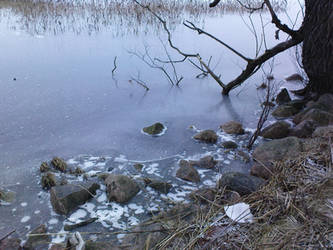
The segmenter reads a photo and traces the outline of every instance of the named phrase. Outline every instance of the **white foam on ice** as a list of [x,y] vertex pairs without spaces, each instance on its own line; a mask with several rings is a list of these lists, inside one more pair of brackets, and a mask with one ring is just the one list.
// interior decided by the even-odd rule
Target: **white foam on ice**
[[23,206],[21,207],[25,207],[29,204],[27,202],[23,202],[19,205]]
[[48,224],[53,225],[58,223],[60,221],[58,219],[54,218],[50,219],[48,222]]
[[83,209],[79,209],[72,214],[71,215],[68,219],[68,220],[72,222],[77,223],[78,221],[79,220],[87,216],[87,212]]
[[153,175],[153,174],[157,176],[162,177],[158,172],[159,170],[158,168],[159,164],[157,163],[151,163],[153,164],[149,164],[149,165],[144,167],[143,170],[144,171],[148,173],[149,174]]
[[84,169],[89,168],[95,165],[95,163],[90,161],[87,161],[83,163],[83,167]]
[[21,223],[25,223],[29,221],[31,218],[30,216],[25,216],[21,219]]
[[114,162],[123,163],[125,163],[129,161],[127,160],[125,155],[120,155],[114,159]]
[[144,213],[144,211],[143,206],[138,205],[134,203],[132,203],[127,206],[132,210],[134,210],[135,215],[136,214],[140,214]]
[[107,201],[107,197],[105,192],[103,192],[97,199],[98,202],[101,203],[106,202]]

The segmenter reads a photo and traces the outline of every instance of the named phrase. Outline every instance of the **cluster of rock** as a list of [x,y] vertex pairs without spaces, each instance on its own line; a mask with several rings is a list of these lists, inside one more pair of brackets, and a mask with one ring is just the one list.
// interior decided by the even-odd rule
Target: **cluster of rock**
[[295,158],[304,151],[305,144],[307,143],[307,138],[320,137],[333,131],[333,94],[325,94],[321,96],[315,101],[295,100],[286,101],[288,99],[290,99],[288,92],[284,90],[278,95],[288,95],[289,98],[281,98],[286,102],[279,102],[282,104],[274,110],[273,115],[278,119],[288,119],[288,121],[283,120],[279,120],[262,130],[261,135],[265,138],[274,140],[263,143],[255,149],[252,156],[255,161],[254,165],[251,169],[251,174],[267,179],[274,173],[273,162],[279,161],[288,158]]

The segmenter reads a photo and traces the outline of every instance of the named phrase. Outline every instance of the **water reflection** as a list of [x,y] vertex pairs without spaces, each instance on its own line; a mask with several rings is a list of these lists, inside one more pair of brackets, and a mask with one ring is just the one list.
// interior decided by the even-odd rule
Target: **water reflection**
[[[153,27],[154,32],[158,32],[160,27],[154,18],[131,0],[124,1],[116,0],[59,0],[55,1],[49,0],[2,0],[0,3],[0,17],[2,23],[6,22],[8,27],[13,30],[23,30],[33,35],[52,34],[56,35],[68,32],[79,34],[84,32],[90,35],[103,30],[107,30],[112,32],[114,36],[129,34],[135,34],[139,32],[151,32]],[[185,0],[167,0],[169,1],[157,0],[153,1],[143,0],[142,4],[149,4],[152,10],[164,17],[169,24],[180,24],[185,18],[189,18],[197,23],[203,22],[203,18],[208,15],[211,16],[222,15],[226,13],[241,11],[239,3],[233,0],[225,0],[215,8],[208,8],[208,1],[193,0],[189,1]],[[284,8],[283,1],[275,3],[276,9]],[[252,7],[258,4],[259,0],[251,1]]]

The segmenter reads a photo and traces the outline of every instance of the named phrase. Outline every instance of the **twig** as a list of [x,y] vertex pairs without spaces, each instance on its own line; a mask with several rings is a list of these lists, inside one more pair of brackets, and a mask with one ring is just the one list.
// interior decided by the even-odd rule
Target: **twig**
[[12,230],[12,231],[8,233],[0,239],[0,242],[7,238],[8,237],[15,232],[16,232],[16,229]]
[[113,65],[114,63],[114,68],[112,70],[112,77],[114,75],[115,71],[117,68],[117,63],[116,65],[117,57],[116,55],[114,58]]
[[146,91],[149,91],[150,90],[148,86],[147,88],[147,86],[142,80],[131,77],[131,81],[134,81],[135,82],[144,88],[145,88]]

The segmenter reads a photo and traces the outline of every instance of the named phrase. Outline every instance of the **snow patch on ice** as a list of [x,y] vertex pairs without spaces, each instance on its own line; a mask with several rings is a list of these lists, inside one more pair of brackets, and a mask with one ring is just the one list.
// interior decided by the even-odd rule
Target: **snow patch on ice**
[[30,216],[25,216],[21,219],[21,223],[25,223],[29,221],[31,218]]

